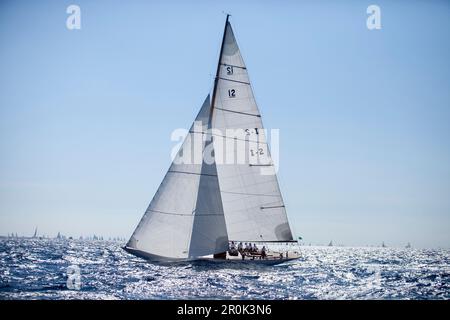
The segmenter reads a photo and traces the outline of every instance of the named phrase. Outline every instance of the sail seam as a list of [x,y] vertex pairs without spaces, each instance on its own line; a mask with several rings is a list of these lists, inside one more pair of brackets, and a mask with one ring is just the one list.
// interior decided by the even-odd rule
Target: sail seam
[[217,177],[217,175],[201,173],[198,173],[183,171],[170,170],[167,172],[173,173],[190,174],[195,175],[199,175],[208,176]]
[[189,133],[200,134],[211,134],[212,136],[216,136],[225,138],[230,139],[242,141],[247,141],[251,143],[266,144],[267,144],[267,142],[255,140],[239,139],[241,138],[227,136],[211,133],[204,132],[198,131],[189,131]]
[[240,81],[226,78],[220,77],[219,78],[219,79],[228,81],[240,83],[248,85],[250,85],[250,83],[248,82]]
[[262,206],[259,208],[263,210],[264,209],[282,208],[286,207],[283,205],[279,205],[281,206],[268,206],[266,207]]
[[233,194],[242,195],[255,196],[259,196],[276,197],[280,197],[279,195],[267,194],[260,194],[244,193],[238,192],[224,191],[220,191],[223,193]]
[[292,243],[296,243],[299,241],[295,240],[252,240],[246,239],[248,240],[229,240],[230,242],[233,241],[236,243],[237,242],[246,242],[248,241],[258,243]]
[[224,63],[220,63],[220,65],[226,66],[237,67],[235,68],[246,69],[244,70],[248,69],[245,67],[234,65]]
[[253,114],[244,112],[236,111],[228,109],[221,108],[215,107],[214,108],[216,109],[229,112],[241,114],[250,116],[261,117],[261,116],[257,114]]
[[203,213],[205,214],[199,213],[177,213],[161,211],[152,209],[148,209],[147,211],[150,211],[158,213],[170,215],[185,216],[192,216],[196,215],[201,216],[213,216],[224,215],[221,213],[217,213],[219,214],[213,213],[209,214]]

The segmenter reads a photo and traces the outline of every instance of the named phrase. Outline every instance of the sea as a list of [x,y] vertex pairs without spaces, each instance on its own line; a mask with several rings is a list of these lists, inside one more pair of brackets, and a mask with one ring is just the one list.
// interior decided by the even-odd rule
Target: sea
[[450,249],[421,249],[409,248],[299,246],[301,259],[274,266],[259,266],[243,263],[228,263],[198,262],[169,265],[150,263],[127,253],[121,247],[122,243],[110,241],[90,241],[76,240],[24,239],[0,239],[0,299],[450,299]]

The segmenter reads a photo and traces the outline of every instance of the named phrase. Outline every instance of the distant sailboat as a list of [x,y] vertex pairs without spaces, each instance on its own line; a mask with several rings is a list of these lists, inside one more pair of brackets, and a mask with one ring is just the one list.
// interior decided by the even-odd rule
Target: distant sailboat
[[[207,96],[181,148],[169,169],[143,217],[124,248],[128,252],[146,259],[156,261],[170,261],[206,259],[221,260],[243,260],[228,254],[229,242],[275,243],[295,242],[289,224],[284,204],[275,173],[268,175],[261,174],[261,167],[273,167],[261,120],[261,116],[254,98],[248,74],[227,15],[214,85],[211,99]],[[257,143],[257,148],[246,151],[250,158],[243,163],[225,164],[214,161],[217,136],[212,137],[211,129],[218,129],[224,134],[227,129],[240,129],[246,132],[246,144]],[[198,153],[202,162],[187,165],[181,161],[182,153],[196,151],[193,140],[207,137]],[[282,262],[300,257],[297,252],[286,252],[268,255],[267,259],[256,259],[261,262],[276,261]],[[208,149],[212,149],[213,161],[208,163],[204,158]],[[221,135],[225,139],[237,138]],[[201,126],[193,126],[201,122]]]
[[387,247],[384,242],[383,240],[381,247],[384,248],[386,248]]
[[34,233],[33,238],[37,238],[37,228],[36,226]]
[[333,244],[332,240],[331,240],[328,245],[330,247],[334,246],[333,245]]
[[405,248],[410,249],[412,247],[410,243],[408,242],[406,246],[405,247]]

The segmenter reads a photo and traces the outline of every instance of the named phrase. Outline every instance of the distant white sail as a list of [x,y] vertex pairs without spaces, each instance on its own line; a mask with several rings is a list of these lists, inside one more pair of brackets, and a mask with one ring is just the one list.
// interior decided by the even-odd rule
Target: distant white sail
[[208,95],[194,123],[202,123],[201,127],[192,125],[191,129],[143,217],[133,234],[126,247],[152,258],[162,257],[172,259],[187,259],[226,251],[228,247],[228,241],[215,163],[207,164],[202,161],[198,163],[181,163],[184,153],[192,154],[186,158],[193,160],[196,152],[200,152],[200,160],[203,159],[203,152],[207,142],[203,142],[202,148],[196,150],[194,146],[194,139],[202,139],[210,125],[210,99]]
[[[218,129],[225,135],[227,129],[243,129],[246,133],[245,139],[255,143],[245,145],[248,158],[244,163],[238,164],[217,163],[217,169],[222,200],[229,240],[248,241],[292,241],[293,237],[288,221],[284,204],[280,191],[275,173],[267,175],[261,173],[261,168],[265,166],[269,167],[273,165],[263,127],[259,110],[255,101],[247,71],[230,24],[227,21],[216,82],[213,106],[212,124],[213,128]],[[214,136],[216,154],[222,146],[216,143],[217,139]],[[233,135],[225,139],[234,139]]]

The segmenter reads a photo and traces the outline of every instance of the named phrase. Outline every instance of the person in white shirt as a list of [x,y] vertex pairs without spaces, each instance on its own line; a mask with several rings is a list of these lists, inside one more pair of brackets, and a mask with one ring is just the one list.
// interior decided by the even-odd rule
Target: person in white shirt
[[230,256],[237,256],[238,254],[238,250],[237,252],[236,247],[233,241],[232,241],[230,245],[229,246],[229,252]]

